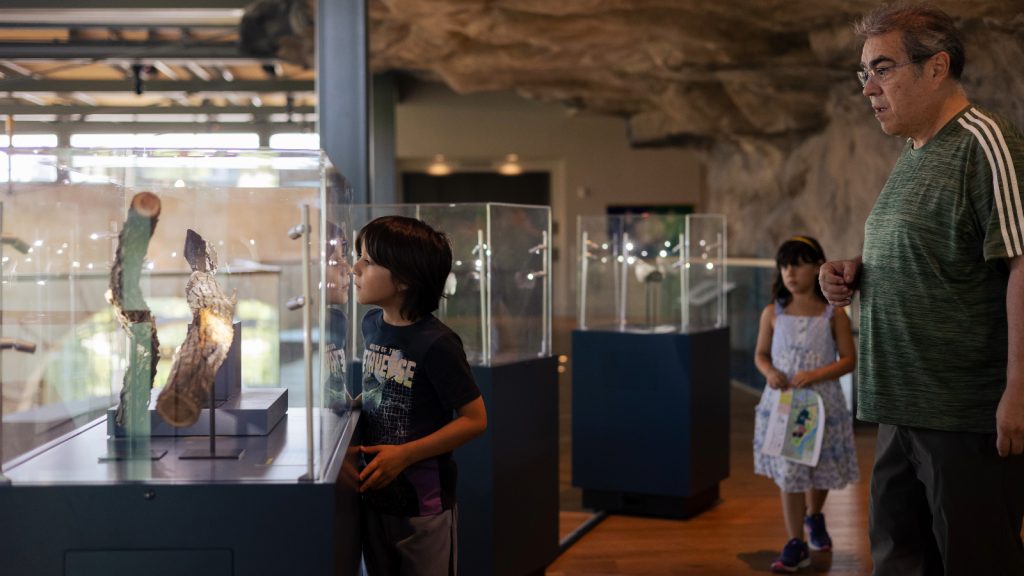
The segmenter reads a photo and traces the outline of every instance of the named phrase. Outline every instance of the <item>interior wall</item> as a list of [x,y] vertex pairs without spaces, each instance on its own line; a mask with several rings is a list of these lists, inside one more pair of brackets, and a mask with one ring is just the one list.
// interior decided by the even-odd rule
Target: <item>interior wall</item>
[[575,316],[577,216],[603,214],[608,205],[693,204],[698,212],[704,179],[697,154],[683,149],[631,150],[622,118],[573,115],[560,105],[532,102],[510,93],[457,95],[440,85],[421,85],[400,100],[396,112],[398,169],[422,169],[435,154],[442,154],[459,169],[486,170],[512,152],[519,155],[525,170],[550,170],[554,238],[553,281],[554,315],[568,317]]

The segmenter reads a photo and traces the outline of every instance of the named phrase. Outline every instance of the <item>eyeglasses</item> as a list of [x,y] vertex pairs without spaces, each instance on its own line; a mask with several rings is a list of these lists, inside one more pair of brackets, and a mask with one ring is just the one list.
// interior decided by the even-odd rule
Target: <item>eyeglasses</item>
[[880,85],[886,83],[890,77],[890,73],[896,69],[921,62],[929,58],[935,54],[930,55],[910,60],[900,64],[880,66],[872,69],[857,71],[857,76],[862,86],[865,86],[870,79],[874,78],[875,82]]

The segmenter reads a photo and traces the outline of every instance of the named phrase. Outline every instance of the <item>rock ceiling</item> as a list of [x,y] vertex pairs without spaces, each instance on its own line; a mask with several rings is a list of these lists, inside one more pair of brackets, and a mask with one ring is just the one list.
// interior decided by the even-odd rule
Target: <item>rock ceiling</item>
[[[369,2],[371,67],[376,71],[400,70],[443,82],[459,93],[510,90],[532,99],[560,102],[572,109],[624,117],[634,146],[706,141],[719,135],[782,135],[818,130],[824,124],[830,91],[837,85],[848,85],[851,92],[860,90],[853,73],[859,60],[859,41],[851,32],[851,22],[878,2],[862,0],[745,0],[726,2],[699,0],[373,0]],[[1024,0],[956,1],[935,2],[959,19],[965,28],[991,28],[1024,45]]]

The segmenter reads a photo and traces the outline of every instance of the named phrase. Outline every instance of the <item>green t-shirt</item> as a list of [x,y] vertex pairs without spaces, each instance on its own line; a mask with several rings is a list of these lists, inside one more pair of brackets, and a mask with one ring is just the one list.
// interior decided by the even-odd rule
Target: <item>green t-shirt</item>
[[982,432],[995,432],[995,412],[1006,382],[1007,356],[1006,292],[1009,272],[1007,259],[1024,253],[1024,208],[1021,203],[1024,171],[1024,135],[1005,119],[969,105],[917,151],[908,145],[901,155],[866,222],[863,258],[858,417],[867,421],[940,430]]

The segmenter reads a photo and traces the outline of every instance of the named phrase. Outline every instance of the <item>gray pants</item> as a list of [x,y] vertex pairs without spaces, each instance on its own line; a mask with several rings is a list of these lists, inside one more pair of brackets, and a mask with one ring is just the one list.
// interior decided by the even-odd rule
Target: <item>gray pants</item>
[[457,509],[452,509],[433,516],[417,517],[403,517],[377,513],[364,506],[362,512],[363,524],[362,539],[363,559],[368,576],[457,576]]
[[869,516],[871,549],[875,576],[901,576],[1024,575],[1024,546],[1021,539],[1022,519],[1024,515],[1024,456],[999,457],[994,434],[947,432],[883,424],[879,426],[874,468],[872,476]]

